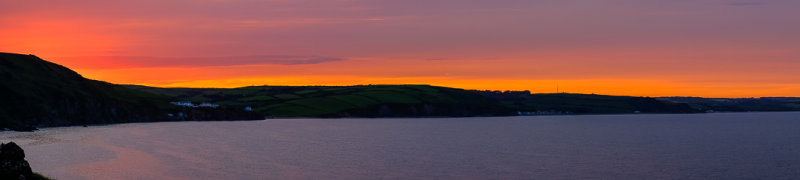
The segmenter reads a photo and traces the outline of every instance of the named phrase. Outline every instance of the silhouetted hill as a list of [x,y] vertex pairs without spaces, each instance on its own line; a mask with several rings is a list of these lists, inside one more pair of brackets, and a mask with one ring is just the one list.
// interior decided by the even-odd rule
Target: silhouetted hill
[[[63,66],[46,61],[32,55],[0,53],[0,109],[0,129],[5,128],[24,130],[34,127],[117,123],[174,120],[184,120],[188,117],[169,117],[168,113],[181,113],[194,114],[198,117],[216,118],[206,111],[188,110],[169,104],[171,97],[144,92],[105,82],[87,79],[75,72]],[[218,114],[224,114],[228,112],[214,112]]]
[[159,108],[165,108],[169,106],[167,97],[134,90],[105,82],[86,79],[70,69],[41,59],[32,55],[0,53],[0,107],[0,127],[7,128],[15,128],[25,126],[79,125],[88,124],[126,122],[154,121],[158,119],[156,114],[163,114]]
[[[694,113],[709,110],[748,111],[773,111],[800,110],[800,99],[787,97],[751,99],[714,99],[683,97],[659,98],[558,93],[554,94],[533,94],[527,91],[481,91],[422,85],[372,85],[350,86],[256,86],[236,88],[161,88],[133,85],[117,85],[85,78],[70,69],[41,59],[32,55],[0,53],[0,128],[25,130],[31,127],[158,121],[197,120],[239,120],[260,119],[266,116],[277,117],[444,117],[579,114],[652,113]],[[177,105],[172,102],[190,102]]]

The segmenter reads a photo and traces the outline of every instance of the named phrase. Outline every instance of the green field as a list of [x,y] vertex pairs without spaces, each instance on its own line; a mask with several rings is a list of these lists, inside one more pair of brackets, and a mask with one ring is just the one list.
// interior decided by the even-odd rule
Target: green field
[[[580,94],[534,94],[527,92],[510,92],[476,91],[425,85],[364,85],[360,86],[257,86],[227,89],[158,88],[146,87],[134,87],[159,94],[169,95],[181,101],[191,101],[195,103],[208,102],[238,108],[250,107],[256,112],[265,116],[280,117],[375,117],[464,116],[490,116],[515,115],[519,112],[553,112],[575,114],[599,114],[645,112],[691,112],[690,107],[649,99],[624,96],[611,96]],[[654,109],[650,106],[661,108]]]

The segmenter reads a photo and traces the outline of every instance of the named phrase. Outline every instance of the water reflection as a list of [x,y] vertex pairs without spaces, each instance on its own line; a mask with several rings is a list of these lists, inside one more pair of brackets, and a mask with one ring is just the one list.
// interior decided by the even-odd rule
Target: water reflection
[[800,113],[736,113],[732,114],[573,116],[432,119],[284,119],[236,122],[180,122],[129,124],[92,127],[51,128],[32,133],[2,132],[0,138],[3,142],[13,140],[22,145],[34,170],[59,179],[345,179],[573,179],[581,178],[640,179],[695,179],[764,178],[768,179],[800,177],[800,144],[799,140]]

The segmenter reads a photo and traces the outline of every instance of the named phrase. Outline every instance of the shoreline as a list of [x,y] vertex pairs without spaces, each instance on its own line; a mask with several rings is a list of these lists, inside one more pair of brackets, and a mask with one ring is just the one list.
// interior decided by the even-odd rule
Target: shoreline
[[493,118],[516,117],[542,117],[565,116],[625,116],[648,115],[684,115],[717,114],[734,114],[757,113],[800,113],[800,111],[750,111],[748,112],[718,112],[708,113],[704,112],[698,113],[629,113],[607,114],[560,114],[538,115],[528,115],[506,116],[481,116],[459,117],[444,117],[440,116],[424,117],[347,117],[333,118],[311,117],[275,117],[263,119],[251,120],[207,120],[185,121],[160,121],[138,122],[128,122],[104,124],[83,125],[61,126],[48,126],[36,127],[38,130],[31,131],[0,130],[0,136],[3,133],[16,132],[20,133],[31,132],[37,132],[44,129],[67,128],[77,128],[100,127],[114,126],[118,125],[137,124],[166,123],[193,122],[232,122],[255,121],[281,120],[304,119],[329,120],[356,119],[373,119],[377,120],[408,119],[459,119],[482,118]]

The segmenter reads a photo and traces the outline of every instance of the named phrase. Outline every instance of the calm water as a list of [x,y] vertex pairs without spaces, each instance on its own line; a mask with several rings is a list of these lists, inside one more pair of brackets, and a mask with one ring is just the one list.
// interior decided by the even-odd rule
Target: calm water
[[235,122],[182,122],[129,124],[93,127],[52,128],[32,133],[2,132],[0,138],[3,142],[14,140],[22,145],[34,170],[62,180],[81,179],[599,179],[800,179],[800,113],[720,113],[722,114],[561,116],[424,119],[287,119]]

